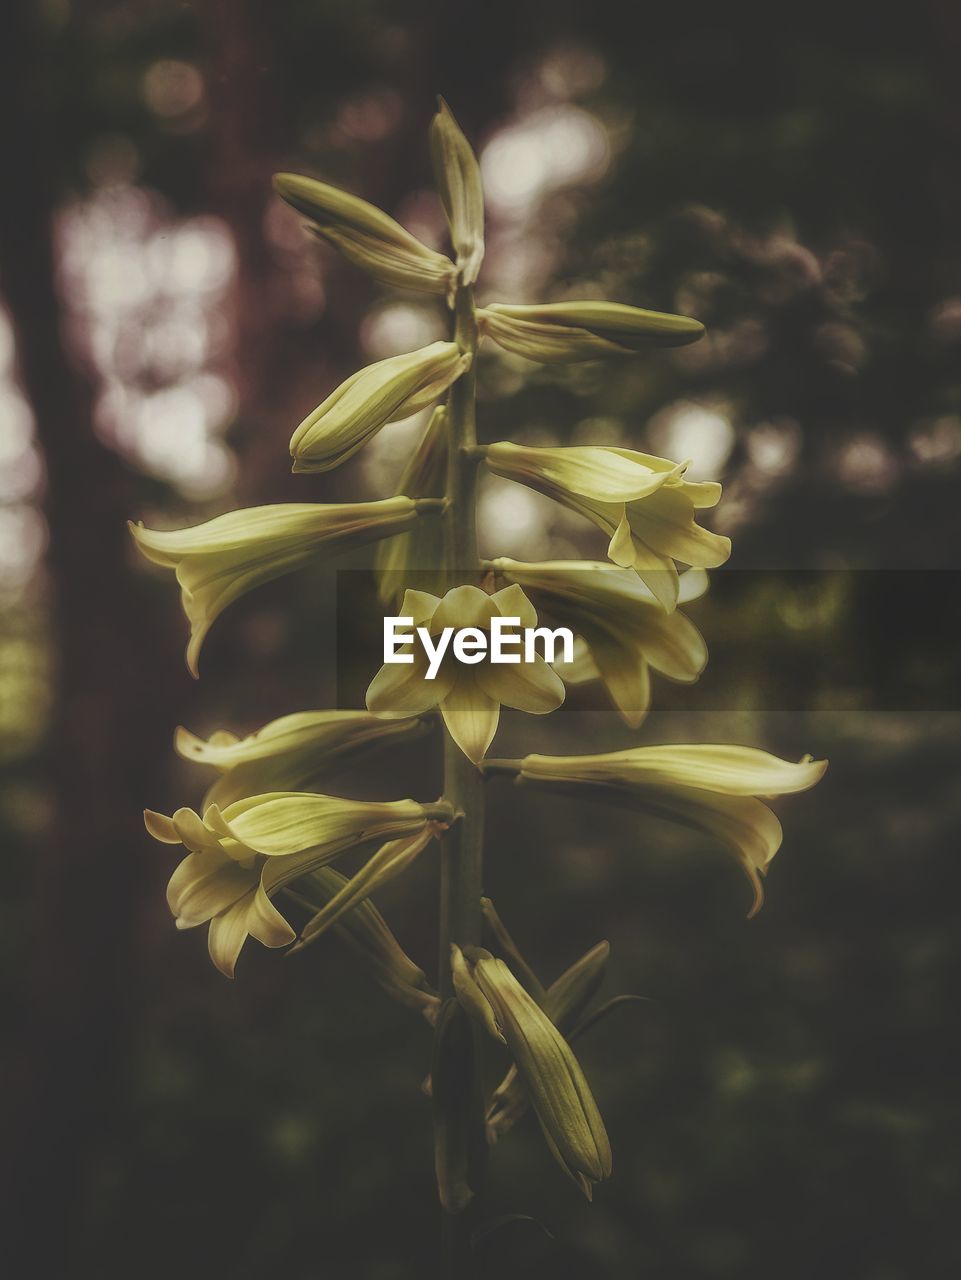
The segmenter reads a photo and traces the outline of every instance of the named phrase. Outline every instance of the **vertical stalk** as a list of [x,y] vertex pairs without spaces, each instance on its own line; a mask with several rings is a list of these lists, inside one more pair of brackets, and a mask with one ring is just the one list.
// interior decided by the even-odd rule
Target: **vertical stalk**
[[[444,731],[444,795],[454,807],[454,819],[442,842],[440,867],[439,990],[446,1000],[453,996],[450,956],[451,942],[463,946],[480,943],[484,804],[482,774]],[[448,399],[448,465],[444,522],[444,559],[449,587],[479,581],[480,571],[476,535],[476,459],[469,453],[475,444],[475,371],[473,365],[452,387]],[[435,1107],[435,1123],[448,1127],[445,1134],[439,1129],[434,1137],[463,1160],[457,1175],[464,1196],[443,1215],[442,1243],[444,1274],[468,1280],[475,1270],[469,1246],[470,1216],[465,1210],[472,1191],[477,1191],[485,1153],[483,1101],[479,1074],[476,1031],[472,1025],[465,1028],[474,1047],[469,1061],[460,1065],[463,1106],[440,1116]],[[456,293],[454,339],[462,350],[476,357],[477,333],[472,287],[460,285]]]
[[[483,818],[483,776],[445,732],[444,793],[458,816],[444,839],[441,861],[440,988],[442,996],[451,996],[450,944],[471,945],[480,942],[481,917]],[[469,454],[476,442],[475,415],[475,370],[474,365],[452,386],[448,400],[449,442],[445,522],[445,558],[451,586],[477,580],[480,571],[476,534],[476,459]],[[459,286],[456,294],[454,339],[462,350],[476,357],[477,333],[472,286]]]

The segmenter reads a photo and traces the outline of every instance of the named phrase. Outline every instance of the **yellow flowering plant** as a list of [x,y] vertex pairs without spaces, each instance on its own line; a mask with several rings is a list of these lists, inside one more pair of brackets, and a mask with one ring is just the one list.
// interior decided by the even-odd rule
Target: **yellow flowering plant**
[[[708,661],[704,638],[680,608],[707,589],[707,572],[729,558],[730,540],[698,524],[697,514],[718,504],[720,485],[687,480],[687,463],[618,447],[533,447],[509,441],[478,444],[475,419],[477,356],[482,339],[536,362],[564,362],[616,357],[697,341],[704,327],[693,319],[597,300],[474,305],[485,245],[482,179],[473,150],[443,102],[431,128],[431,150],[454,257],[424,246],[391,217],[354,196],[298,174],[278,175],[274,187],[308,222],[309,229],[383,284],[433,293],[450,311],[449,339],[360,369],[318,404],[292,434],[293,471],[324,472],[342,464],[389,424],[433,405],[430,421],[392,497],[352,504],[286,504],[230,512],[191,528],[166,532],[130,526],[145,557],[175,571],[191,632],[186,661],[195,676],[200,646],[212,623],[240,594],[347,547],[376,542],[380,597],[411,629],[369,684],[366,709],[306,711],[284,716],[243,737],[222,729],[206,740],[179,728],[177,752],[214,773],[201,809],[145,814],[151,836],[186,850],[168,885],[168,904],[179,928],[207,925],[212,962],[231,978],[247,937],[297,953],[331,933],[383,989],[434,1027],[430,1074],[436,1179],[454,1255],[466,1238],[463,1225],[483,1179],[484,1151],[530,1109],[558,1166],[587,1195],[612,1172],[611,1144],[597,1102],[571,1045],[618,1001],[591,1009],[610,951],[600,942],[550,985],[542,983],[483,892],[485,786],[489,778],[624,806],[687,826],[734,856],[754,890],[751,915],[761,906],[761,879],[783,840],[780,823],[764,799],[813,787],[826,762],[787,762],[754,747],[706,744],[640,745],[609,753],[489,759],[502,705],[541,716],[563,703],[566,684],[600,681],[626,724],[639,728],[651,702],[651,671],[669,680],[694,683]],[[610,562],[479,559],[475,526],[477,478],[482,468],[545,494],[603,530]],[[439,799],[359,800],[329,794],[330,776],[432,731],[444,736],[444,778]],[[370,896],[434,847],[439,847],[439,958],[434,982],[404,951]],[[497,662],[493,638],[541,633],[541,614],[569,630],[573,648],[560,656],[525,649]],[[368,845],[366,860],[348,877],[333,865],[342,854]],[[447,650],[439,642],[454,630],[471,643]]]

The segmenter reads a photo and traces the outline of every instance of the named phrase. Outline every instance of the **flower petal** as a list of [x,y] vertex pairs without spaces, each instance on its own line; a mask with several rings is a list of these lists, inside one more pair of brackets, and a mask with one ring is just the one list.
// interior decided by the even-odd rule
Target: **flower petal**
[[432,681],[426,679],[428,664],[423,649],[417,646],[414,652],[414,664],[384,664],[369,685],[366,696],[367,707],[374,716],[390,719],[397,719],[419,715],[438,705],[449,691],[453,681],[453,669],[449,663],[443,663]]
[[729,538],[711,532],[694,523],[694,506],[680,487],[665,487],[642,504],[632,505],[629,511],[629,519],[633,535],[656,552],[696,567],[713,568],[722,564],[730,557],[731,543]]
[[450,691],[441,704],[441,711],[451,736],[467,757],[475,763],[482,760],[496,732],[499,718],[499,704],[483,690],[475,677],[474,670],[460,668]]
[[246,895],[221,914],[211,919],[208,930],[208,951],[211,959],[217,969],[226,977],[234,979],[236,962],[248,935],[247,921],[249,905],[255,896],[255,890],[251,889]]
[[655,614],[650,610],[650,615],[634,631],[634,638],[645,659],[655,670],[677,682],[688,683],[695,681],[704,669],[708,657],[707,646],[700,632],[688,618],[679,611],[671,614]]
[[170,879],[167,888],[167,901],[173,915],[188,927],[200,924],[230,907],[258,881],[259,875],[255,870],[244,868],[222,853],[206,851],[192,853],[180,862]]
[[533,714],[547,714],[557,709],[564,702],[565,690],[563,681],[542,656],[536,655],[533,663],[501,664],[487,663],[476,667],[476,679],[481,689],[492,699],[506,706]]
[[625,722],[634,729],[641,724],[648,712],[651,698],[650,677],[644,650],[627,642],[618,640],[603,630],[591,637],[590,650],[600,676]]
[[498,606],[489,595],[478,587],[471,585],[461,585],[449,590],[436,607],[430,623],[430,635],[439,635],[446,626],[456,629],[472,627],[488,631],[493,617],[499,614]]
[[490,597],[503,617],[518,617],[520,626],[524,628],[534,628],[537,624],[537,612],[520,585],[514,583],[507,587],[492,593]]

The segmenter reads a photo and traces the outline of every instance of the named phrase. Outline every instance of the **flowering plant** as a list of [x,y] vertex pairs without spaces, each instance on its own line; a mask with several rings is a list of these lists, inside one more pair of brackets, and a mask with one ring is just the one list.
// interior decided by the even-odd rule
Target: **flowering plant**
[[[372,676],[365,710],[310,711],[283,717],[244,739],[222,730],[206,741],[179,729],[179,753],[218,772],[200,813],[183,807],[169,817],[148,811],[147,828],[156,839],[188,850],[169,882],[168,902],[180,929],[207,924],[211,959],[231,978],[246,937],[297,952],[333,930],[381,986],[435,1028],[431,1072],[437,1185],[444,1211],[458,1222],[481,1186],[484,1150],[531,1107],[550,1153],[586,1195],[612,1172],[611,1146],[598,1106],[571,1044],[608,1006],[588,1012],[607,964],[608,944],[598,944],[550,985],[544,986],[482,891],[484,792],[488,777],[626,806],[692,827],[729,851],[751,881],[753,914],[762,904],[762,879],[782,840],[781,824],[762,798],[808,789],[823,775],[825,762],[787,762],[753,747],[708,744],[642,745],[604,754],[489,759],[502,705],[544,715],[563,703],[566,684],[600,680],[626,723],[641,726],[651,701],[651,670],[675,681],[695,682],[708,659],[704,639],[678,607],[704,593],[707,574],[730,556],[730,540],[701,526],[695,517],[720,501],[720,485],[687,480],[687,463],[614,447],[535,448],[508,441],[478,445],[475,426],[476,352],[485,338],[521,358],[545,362],[631,357],[647,348],[692,343],[704,332],[697,320],[597,300],[475,306],[474,289],[484,258],[484,208],[479,166],[467,140],[443,102],[430,130],[437,183],[450,229],[453,259],[421,244],[386,213],[310,178],[282,173],[274,180],[278,193],[308,219],[309,228],[380,282],[437,294],[452,313],[450,340],[381,361],[352,375],[295,429],[290,445],[294,472],[325,471],[342,464],[391,422],[436,406],[394,496],[355,504],[289,504],[236,511],[180,531],[131,530],[145,557],[176,572],[191,630],[186,660],[193,674],[210,624],[242,593],[345,546],[377,542],[382,601],[431,634],[460,626],[484,636],[498,618],[534,628],[541,610],[569,628],[578,639],[569,661],[523,660],[496,669],[480,657],[465,665],[448,656],[434,673],[413,652]],[[479,560],[475,527],[475,491],[480,468],[544,493],[604,531],[611,562]],[[356,801],[325,793],[326,774],[435,729],[444,735],[444,784],[437,800]],[[440,958],[434,982],[407,956],[370,897],[436,842],[440,842]],[[345,851],[375,844],[362,868],[348,879],[331,865]],[[485,1088],[491,1060],[502,1070],[496,1089]],[[404,589],[414,574],[433,591]]]

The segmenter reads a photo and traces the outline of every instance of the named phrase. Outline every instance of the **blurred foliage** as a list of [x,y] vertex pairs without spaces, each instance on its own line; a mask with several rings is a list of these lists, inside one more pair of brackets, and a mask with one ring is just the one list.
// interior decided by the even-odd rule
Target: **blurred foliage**
[[[481,436],[587,441],[602,436],[656,452],[714,449],[736,568],[914,570],[955,568],[961,440],[960,23],[940,0],[907,11],[865,4],[634,6],[607,1],[503,4],[313,0],[286,3],[62,0],[32,7],[46,68],[33,87],[56,125],[45,162],[60,204],[122,179],[157,194],[173,215],[223,217],[241,256],[228,311],[238,398],[231,435],[243,501],[334,497],[371,488],[362,464],[318,482],[284,476],[286,433],[338,378],[367,357],[381,295],[328,258],[302,252],[294,222],[279,233],[266,182],[275,167],[314,172],[430,225],[424,126],[439,90],[481,142],[520,137],[519,190],[539,165],[564,167],[585,137],[605,138],[604,164],[500,212],[501,278],[540,296],[600,295],[700,317],[711,336],[689,352],[560,370],[484,356]],[[485,1275],[713,1280],[846,1274],[866,1280],[953,1276],[961,1265],[954,1226],[961,1113],[950,1042],[959,965],[957,719],[949,587],[933,574],[842,573],[812,580],[732,574],[696,613],[716,656],[699,695],[657,687],[643,740],[728,740],[832,758],[824,784],[779,806],[787,832],[759,919],[745,925],[746,888],[729,862],[684,831],[492,785],[486,889],[545,980],[603,936],[614,946],[607,992],[641,991],[652,1003],[622,1010],[584,1041],[583,1060],[613,1137],[616,1175],[586,1207],[551,1165],[529,1121],[494,1151],[482,1220],[530,1214],[549,1234],[518,1218],[479,1242]],[[114,1036],[75,1047],[100,1060],[108,1093],[85,1128],[87,1076],[48,1141],[51,1158],[82,1144],[72,1185],[34,1188],[32,1240],[62,1237],[72,1276],[257,1276],[393,1278],[435,1275],[437,1230],[426,1097],[429,1031],[354,974],[331,939],[290,961],[250,946],[231,985],[210,968],[200,932],[176,935],[164,910],[162,857],[143,840],[128,851],[138,870],[101,907],[132,919],[126,954],[101,954],[102,919],[86,918],[83,944],[57,972],[115,970]],[[150,726],[91,705],[88,723],[122,752],[134,733],[164,737],[179,713],[193,730],[246,726],[335,697],[338,673],[332,570],[266,588],[213,630],[199,688],[180,671],[174,590],[148,576],[116,608],[161,607],[169,618],[168,670],[142,667],[142,682],[160,687]],[[6,769],[0,789],[0,829],[6,854],[2,934],[4,1029],[15,1061],[46,1015],[29,974],[32,955],[56,946],[38,888],[57,871],[43,830],[57,803],[56,741],[39,742],[57,679],[82,687],[84,672],[58,668],[46,614],[59,584],[41,575],[11,606],[0,646]],[[637,739],[611,713],[575,703],[546,721],[507,715],[497,752],[617,748]],[[600,554],[590,533],[545,511],[500,506],[492,488],[487,523],[513,554]],[[417,961],[432,966],[437,869],[426,856],[379,903]],[[235,504],[225,490],[197,504],[158,477],[128,465],[130,515],[154,510],[171,524]],[[148,795],[103,790],[120,815],[194,801],[201,782],[164,757]],[[385,762],[377,794],[435,796],[439,765],[430,746]],[[96,841],[83,827],[61,855],[82,868]],[[574,133],[522,133],[561,114]],[[93,473],[77,477],[93,510],[103,493]]]

